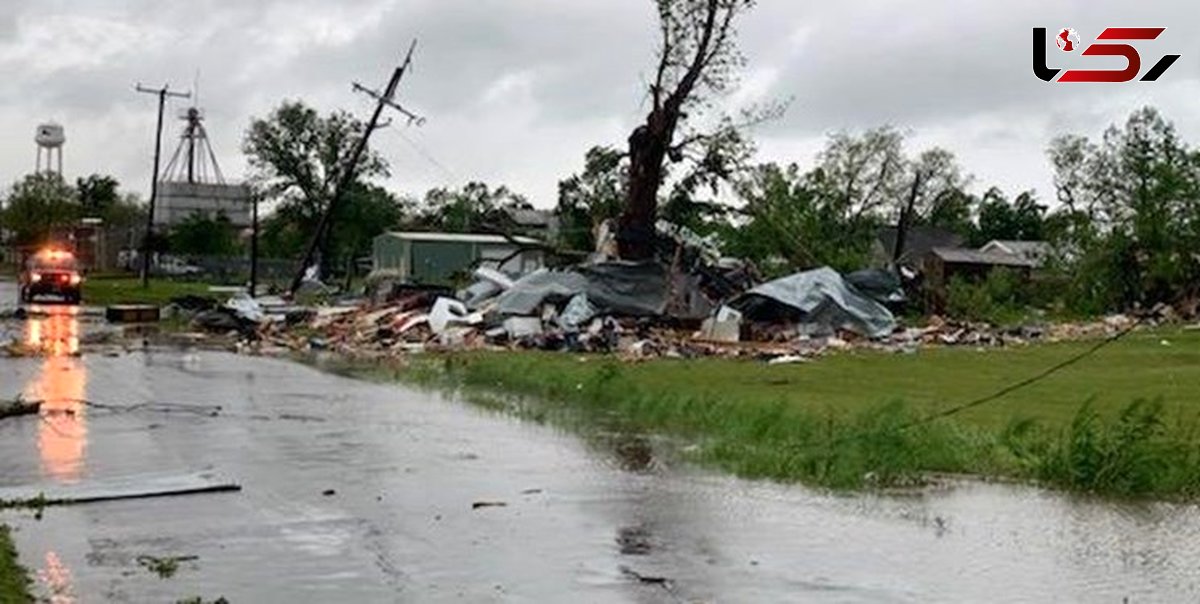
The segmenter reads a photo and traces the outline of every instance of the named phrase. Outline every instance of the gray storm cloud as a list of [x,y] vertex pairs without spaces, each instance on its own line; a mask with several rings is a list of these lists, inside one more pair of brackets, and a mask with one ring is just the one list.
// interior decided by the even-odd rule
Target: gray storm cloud
[[[389,128],[376,141],[394,165],[389,187],[404,194],[479,179],[525,192],[539,206],[553,205],[557,181],[580,168],[585,150],[595,144],[620,145],[641,114],[655,39],[654,11],[650,1],[473,0],[129,1],[0,0],[0,126],[7,142],[0,150],[0,183],[11,183],[33,167],[33,126],[49,118],[67,126],[67,176],[98,172],[115,174],[130,190],[146,190],[153,139],[153,98],[132,92],[134,82],[192,88],[197,84],[215,145],[226,174],[241,176],[246,166],[238,148],[247,123],[286,98],[301,98],[321,108],[366,111],[367,100],[350,92],[350,81],[379,84],[412,38],[421,39],[416,65],[402,88],[404,101],[430,118],[421,129]],[[892,124],[910,131],[913,146],[941,145],[958,154],[980,186],[998,184],[1008,189],[1037,188],[1045,198],[1053,198],[1044,148],[1051,137],[1066,130],[1093,135],[1142,104],[1159,105],[1189,139],[1200,140],[1200,55],[1191,55],[1200,9],[1194,2],[1041,2],[971,3],[942,1],[808,3],[764,1],[742,23],[740,41],[748,63],[739,88],[724,102],[730,108],[767,100],[792,99],[786,117],[758,128],[762,161],[809,163],[828,131]],[[1159,83],[1120,85],[1044,84],[1030,73],[1030,28],[1074,26],[1087,44],[1104,26],[1157,25],[1169,27],[1162,40],[1146,46],[1146,54],[1176,52],[1185,56]],[[1051,56],[1066,66],[1080,57]]]

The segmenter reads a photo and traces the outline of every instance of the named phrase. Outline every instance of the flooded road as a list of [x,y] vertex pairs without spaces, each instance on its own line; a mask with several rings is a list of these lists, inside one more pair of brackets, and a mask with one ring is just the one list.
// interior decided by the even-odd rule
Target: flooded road
[[[177,350],[72,356],[84,327],[74,314],[58,310],[48,316],[4,324],[1,330],[49,352],[40,358],[0,359],[0,397],[45,398],[43,415],[0,421],[0,487],[88,483],[214,472],[242,484],[242,492],[47,508],[39,522],[30,511],[4,511],[0,520],[14,526],[22,562],[36,574],[39,593],[53,602],[174,602],[181,598],[225,596],[230,602],[1028,602],[1179,602],[1200,600],[1200,510],[1193,506],[1113,504],[1075,499],[1034,489],[976,484],[916,496],[834,495],[647,464],[626,445],[607,449],[548,427],[526,423],[427,393],[345,379],[286,361]],[[192,556],[168,579],[147,570],[144,557]]]

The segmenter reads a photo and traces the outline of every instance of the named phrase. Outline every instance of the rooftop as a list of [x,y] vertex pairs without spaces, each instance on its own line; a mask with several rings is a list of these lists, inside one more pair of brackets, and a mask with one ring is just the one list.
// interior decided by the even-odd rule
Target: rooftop
[[[952,232],[939,228],[921,225],[917,225],[908,229],[905,239],[905,245],[899,260],[917,261],[925,256],[935,247],[958,248],[963,242],[963,238]],[[878,239],[890,259],[894,251],[898,232],[897,227],[884,227],[878,234]]]
[[938,247],[933,249],[931,253],[945,262],[960,264],[971,264],[1033,268],[1037,264],[1029,259],[1018,255],[995,251],[987,251],[964,248],[956,248]]
[[411,241],[475,243],[486,244],[519,244],[530,245],[540,243],[536,240],[528,237],[515,236],[509,237],[496,234],[475,234],[428,232],[388,232],[383,235]]

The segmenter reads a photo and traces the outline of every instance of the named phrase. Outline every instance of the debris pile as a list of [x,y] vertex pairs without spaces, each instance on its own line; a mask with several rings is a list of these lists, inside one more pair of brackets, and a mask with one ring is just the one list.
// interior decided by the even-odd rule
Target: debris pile
[[1138,318],[1118,314],[1097,322],[1052,324],[1044,322],[1003,328],[988,324],[950,320],[935,316],[921,326],[902,326],[892,311],[907,301],[900,278],[885,270],[866,270],[844,275],[826,266],[763,283],[752,264],[720,256],[711,242],[683,228],[660,222],[657,258],[640,264],[609,259],[604,241],[589,262],[564,269],[541,269],[518,277],[488,267],[475,270],[473,283],[461,290],[392,284],[364,300],[332,302],[332,306],[290,306],[281,299],[237,297],[220,304],[198,299],[177,299],[168,314],[185,317],[196,330],[230,335],[255,352],[329,351],[352,357],[387,357],[438,350],[514,349],[611,353],[630,361],[653,358],[748,357],[778,364],[801,363],[828,351],[870,349],[906,354],[931,346],[999,347],[1110,336],[1143,321],[1177,321],[1183,314],[1170,307],[1159,307]]

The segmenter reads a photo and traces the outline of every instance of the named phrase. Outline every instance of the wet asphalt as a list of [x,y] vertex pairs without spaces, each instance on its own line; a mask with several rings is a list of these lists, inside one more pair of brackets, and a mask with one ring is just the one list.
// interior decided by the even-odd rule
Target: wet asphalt
[[[0,399],[21,395],[48,400],[42,416],[0,420],[0,487],[101,484],[113,479],[138,481],[210,471],[241,484],[242,492],[99,503],[46,509],[39,520],[32,511],[3,511],[0,520],[13,526],[21,559],[34,573],[39,594],[53,602],[170,602],[194,597],[244,602],[1116,602],[1200,601],[1200,510],[1194,506],[1116,503],[1074,498],[1030,488],[964,483],[948,489],[904,496],[826,494],[803,488],[750,482],[653,462],[638,439],[587,439],[402,386],[359,382],[288,361],[173,349],[73,353],[86,333],[105,328],[88,314],[57,307],[49,315],[0,323],[0,336],[44,348],[47,356],[0,360]],[[169,579],[147,570],[145,557],[188,556]],[[15,297],[10,284],[0,283],[0,308]]]

